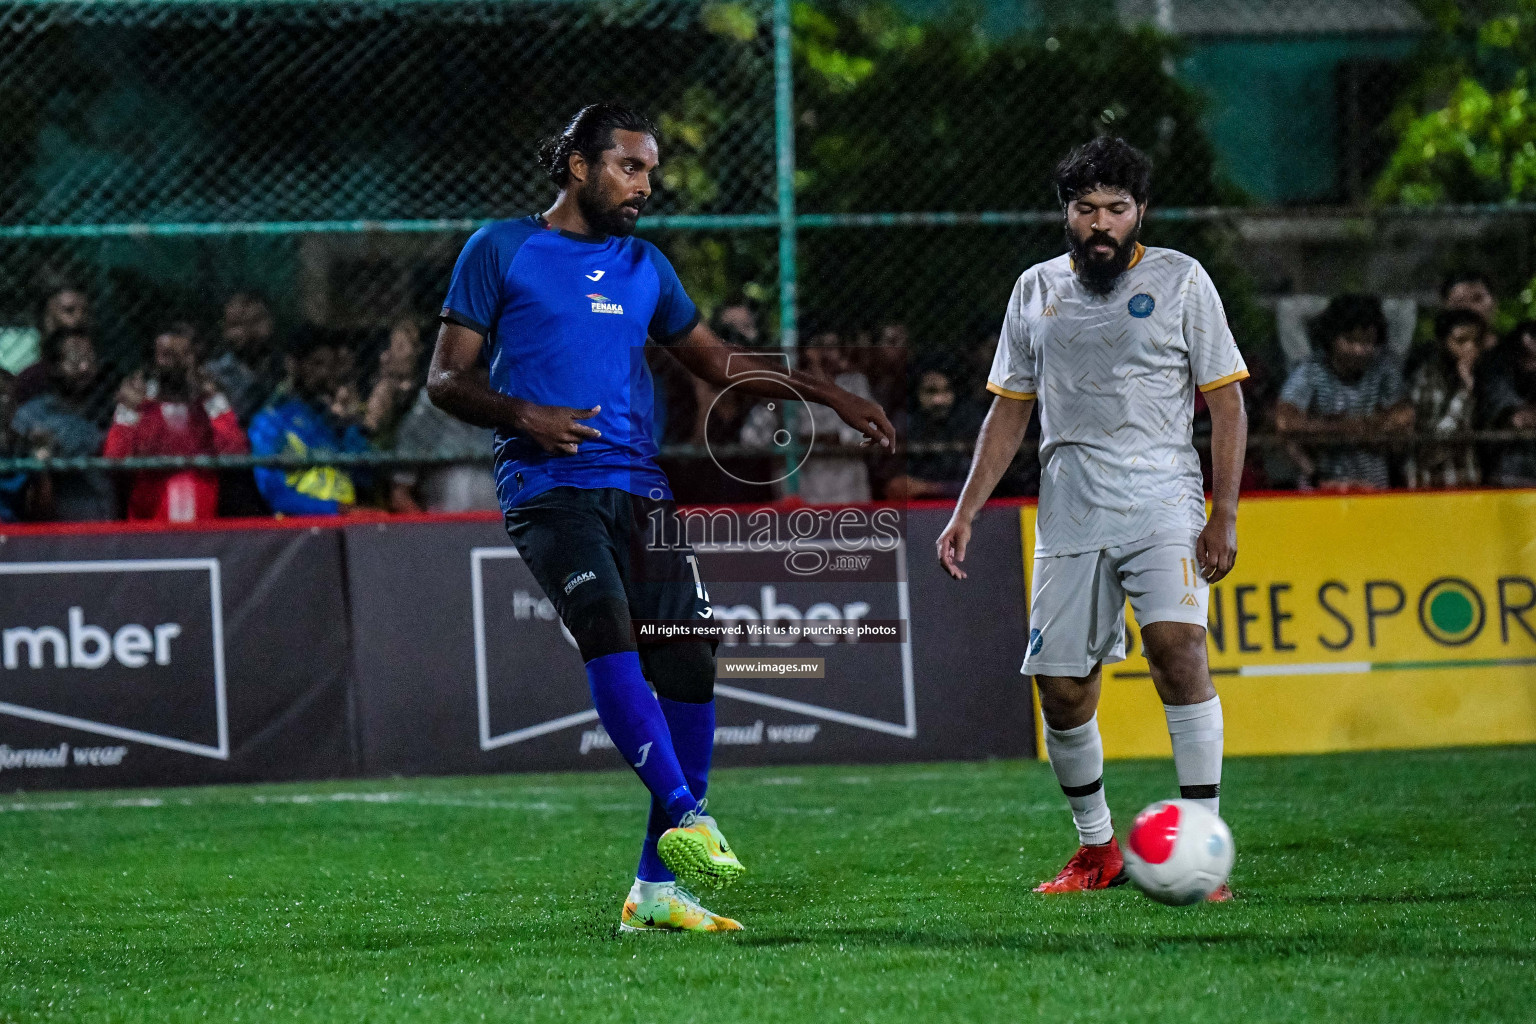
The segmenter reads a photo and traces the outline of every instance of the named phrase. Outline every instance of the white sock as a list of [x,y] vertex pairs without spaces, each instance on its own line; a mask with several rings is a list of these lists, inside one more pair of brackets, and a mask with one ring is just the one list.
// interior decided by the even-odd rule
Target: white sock
[[675,884],[671,882],[650,882],[635,878],[634,891],[641,901],[647,901],[655,899],[665,894],[666,890],[670,889]]
[[1181,797],[1201,804],[1218,814],[1224,731],[1222,711],[1219,696],[1201,703],[1181,706],[1164,705]]
[[1110,814],[1103,790],[1103,750],[1096,715],[1083,725],[1067,730],[1056,730],[1047,725],[1045,729],[1045,744],[1050,763],[1069,802],[1082,845],[1104,845],[1114,838]]

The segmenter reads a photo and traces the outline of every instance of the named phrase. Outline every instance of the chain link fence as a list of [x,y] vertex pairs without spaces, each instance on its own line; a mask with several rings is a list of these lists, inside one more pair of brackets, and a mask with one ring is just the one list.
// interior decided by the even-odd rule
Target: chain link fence
[[[1438,304],[1439,276],[1467,265],[1488,271],[1507,298],[1532,277],[1528,207],[1477,208],[1434,218],[1358,205],[1392,152],[1394,110],[1410,96],[1405,68],[1429,18],[1411,3],[1045,2],[920,21],[880,4],[673,0],[101,0],[96,2],[0,1],[0,333],[0,366],[20,374],[18,399],[58,386],[36,366],[44,331],[72,321],[67,292],[85,301],[100,366],[69,400],[104,432],[124,381],[147,364],[152,340],[169,325],[190,324],[208,361],[240,351],[262,388],[281,384],[283,342],[304,329],[331,331],[346,352],[334,412],[371,421],[374,452],[352,462],[486,461],[488,449],[404,451],[395,430],[410,410],[454,257],[477,225],[546,208],[551,190],[534,165],[535,146],[580,104],[612,96],[648,110],[661,126],[664,162],[644,231],[669,254],[703,311],[735,342],[814,347],[827,374],[856,374],[902,417],[919,497],[954,493],[982,412],[982,387],[1008,292],[1020,269],[1062,251],[1061,219],[1048,185],[1051,167],[1073,145],[1100,132],[1120,133],[1157,163],[1147,241],[1188,251],[1211,268],[1268,403],[1289,366],[1278,307],[1291,295],[1362,289],[1409,297],[1423,310]],[[701,396],[659,362],[673,464],[702,456]],[[36,473],[35,455],[88,456],[54,438],[10,434],[0,475]],[[1327,85],[1304,86],[1315,50],[1353,32],[1365,41],[1354,56],[1335,57]],[[1251,111],[1268,94],[1304,129],[1288,151]],[[248,351],[250,310],[227,305],[233,295],[257,296],[272,324]],[[1033,469],[1024,455],[1006,487],[1028,494]],[[1266,481],[1285,483],[1283,445],[1260,442],[1279,455]],[[1267,158],[1286,188],[1254,170]],[[369,500],[388,504],[387,472]],[[305,465],[292,453],[268,461]]]

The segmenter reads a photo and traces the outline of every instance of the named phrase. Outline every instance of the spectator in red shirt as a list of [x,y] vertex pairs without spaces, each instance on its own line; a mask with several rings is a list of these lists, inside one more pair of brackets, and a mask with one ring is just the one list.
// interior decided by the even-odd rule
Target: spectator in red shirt
[[[137,372],[124,381],[118,393],[118,407],[103,450],[106,457],[223,455],[249,453],[248,441],[230,404],[211,381],[196,370],[195,331],[187,324],[174,324],[161,331],[154,340],[151,373]],[[182,522],[215,517],[217,513],[219,484],[217,471],[185,469],[134,472],[128,507],[128,519]]]

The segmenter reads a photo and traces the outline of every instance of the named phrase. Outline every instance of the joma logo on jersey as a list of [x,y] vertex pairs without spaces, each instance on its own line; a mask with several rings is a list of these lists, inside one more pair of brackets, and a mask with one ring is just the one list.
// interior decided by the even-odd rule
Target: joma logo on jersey
[[591,311],[595,313],[623,315],[623,305],[611,301],[604,295],[597,293],[590,293],[586,296],[591,300]]

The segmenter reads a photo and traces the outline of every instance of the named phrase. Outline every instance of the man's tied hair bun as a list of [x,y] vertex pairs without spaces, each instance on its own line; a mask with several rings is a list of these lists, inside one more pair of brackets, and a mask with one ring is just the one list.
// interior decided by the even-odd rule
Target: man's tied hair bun
[[621,103],[606,101],[585,106],[575,113],[560,132],[545,139],[538,149],[538,162],[553,183],[563,189],[570,182],[569,159],[573,153],[580,153],[589,164],[599,163],[602,152],[614,146],[613,136],[616,131],[631,131],[657,137],[658,133],[654,124],[648,117]]

